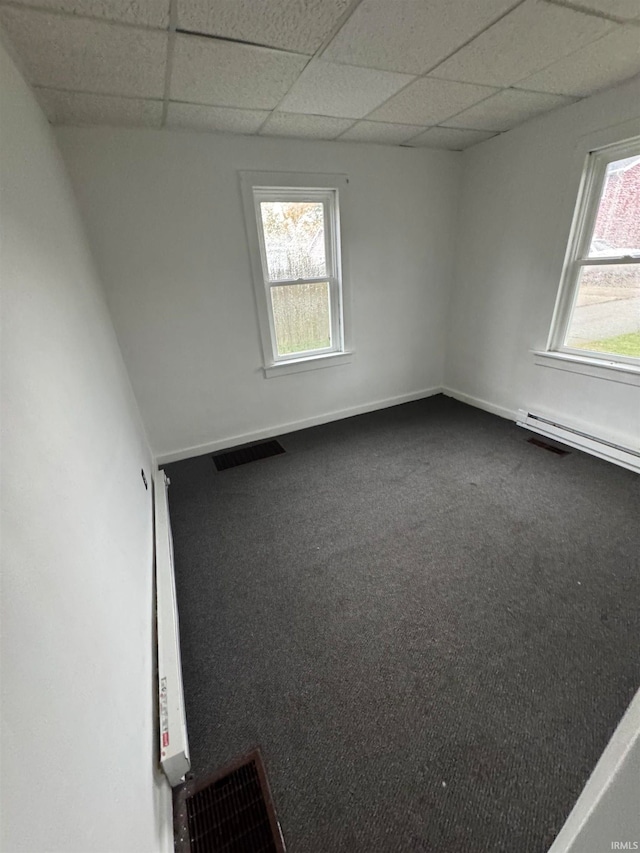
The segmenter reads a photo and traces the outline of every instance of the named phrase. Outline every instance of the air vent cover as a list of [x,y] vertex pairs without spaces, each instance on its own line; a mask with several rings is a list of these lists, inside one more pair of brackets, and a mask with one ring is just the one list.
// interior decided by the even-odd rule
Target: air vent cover
[[287,452],[277,440],[271,440],[255,444],[245,446],[214,454],[212,457],[218,471],[221,471],[247,463],[281,454]]
[[554,453],[560,456],[568,455],[571,452],[555,445],[549,443],[537,438],[532,437],[528,439],[528,443],[530,443],[534,445]]
[[176,853],[266,853],[285,853],[285,846],[275,813],[260,751],[256,750],[208,780],[187,782],[177,794],[175,805],[176,837]]

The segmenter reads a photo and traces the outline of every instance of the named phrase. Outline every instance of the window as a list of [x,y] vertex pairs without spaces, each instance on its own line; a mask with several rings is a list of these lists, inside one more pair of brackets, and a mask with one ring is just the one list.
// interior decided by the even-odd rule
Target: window
[[345,346],[339,210],[339,186],[345,183],[343,176],[277,175],[266,173],[241,173],[242,189],[266,375],[327,365],[346,353]]
[[640,138],[632,141],[593,152],[589,155],[576,210],[549,346],[550,351],[619,365],[640,366]]

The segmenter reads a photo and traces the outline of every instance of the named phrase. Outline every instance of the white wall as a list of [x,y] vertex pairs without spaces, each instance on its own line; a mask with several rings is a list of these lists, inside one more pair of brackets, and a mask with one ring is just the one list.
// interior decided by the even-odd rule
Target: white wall
[[536,365],[530,350],[545,349],[585,156],[591,145],[602,145],[640,133],[640,80],[636,80],[534,120],[465,152],[456,259],[455,283],[450,306],[445,384],[471,403],[481,401],[503,415],[513,415],[519,407],[552,415],[595,434],[637,447],[640,430],[640,388]]
[[[444,322],[451,272],[460,154],[343,143],[326,143],[162,131],[61,128],[57,134],[87,226],[123,353],[154,451],[162,458],[186,455],[299,425],[374,406],[380,401],[402,401],[441,385],[444,353]],[[343,237],[349,248],[355,357],[351,364],[267,379],[262,374],[260,346],[238,176],[239,169],[346,173],[350,180],[348,193],[341,198]]]
[[171,808],[166,785],[155,775],[154,676],[152,665],[152,498],[141,483],[141,467],[151,476],[151,460],[135,403],[62,162],[46,120],[4,49],[0,47],[1,78],[2,334],[2,564],[2,828],[0,846],[4,851],[110,851],[154,851],[171,848]]

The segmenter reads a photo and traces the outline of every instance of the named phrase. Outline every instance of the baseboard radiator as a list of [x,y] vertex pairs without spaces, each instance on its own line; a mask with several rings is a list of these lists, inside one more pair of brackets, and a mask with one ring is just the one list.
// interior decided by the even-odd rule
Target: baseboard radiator
[[640,474],[640,451],[611,442],[586,433],[569,426],[561,424],[549,418],[520,409],[518,413],[517,424],[527,429],[619,465]]
[[163,470],[155,472],[154,481],[157,622],[160,763],[171,786],[179,784],[190,768],[190,760],[186,724],[181,665],[179,625],[174,572],[174,560],[167,491],[169,482]]

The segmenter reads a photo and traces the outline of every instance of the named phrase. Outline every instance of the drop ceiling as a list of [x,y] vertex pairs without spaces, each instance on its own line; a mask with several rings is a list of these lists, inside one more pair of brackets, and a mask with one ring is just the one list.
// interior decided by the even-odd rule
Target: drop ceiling
[[507,130],[536,115],[576,101],[640,73],[640,0],[0,0],[0,22],[52,124],[136,126],[453,149],[461,150]]

